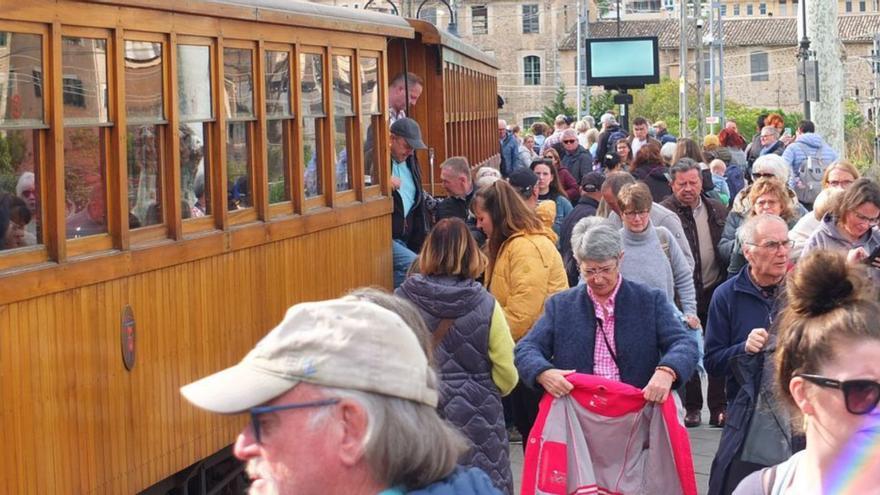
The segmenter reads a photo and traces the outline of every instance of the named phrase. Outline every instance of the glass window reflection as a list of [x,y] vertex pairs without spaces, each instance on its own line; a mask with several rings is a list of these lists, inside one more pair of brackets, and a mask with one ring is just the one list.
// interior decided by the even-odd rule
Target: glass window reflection
[[290,61],[288,52],[274,51],[267,51],[265,55],[265,75],[267,115],[271,117],[287,117],[291,115],[290,94]]
[[64,114],[65,124],[105,123],[109,121],[108,106],[109,102],[107,68],[107,40],[64,36],[62,44],[62,79]]
[[212,95],[210,74],[211,68],[210,47],[206,46],[186,45],[178,45],[178,91],[180,121],[201,120],[208,120],[213,118],[213,114],[211,102]]
[[162,43],[135,41],[125,41],[125,88],[126,110],[128,122],[164,120],[163,95],[163,74]]
[[106,152],[107,146],[105,129],[98,127],[76,127],[64,129],[65,185],[65,199],[67,207],[66,235],[68,239],[90,236],[107,232],[106,188]]
[[252,51],[247,49],[225,48],[223,56],[224,84],[227,118],[254,118],[253,71]]
[[0,32],[6,43],[0,48],[0,125],[13,124],[18,126],[27,125],[38,125],[43,123],[42,41],[41,35],[6,32]]

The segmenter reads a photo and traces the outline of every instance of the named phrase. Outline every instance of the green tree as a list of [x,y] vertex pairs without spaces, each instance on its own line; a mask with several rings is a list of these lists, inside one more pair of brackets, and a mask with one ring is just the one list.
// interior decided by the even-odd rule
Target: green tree
[[552,104],[543,108],[542,113],[541,120],[552,127],[557,115],[562,115],[571,116],[575,115],[575,109],[564,102],[567,95],[564,86],[560,86],[557,90]]
[[607,112],[614,110],[615,106],[613,102],[613,93],[609,91],[605,91],[601,94],[591,96],[590,105],[590,113],[597,124],[600,122],[601,115]]

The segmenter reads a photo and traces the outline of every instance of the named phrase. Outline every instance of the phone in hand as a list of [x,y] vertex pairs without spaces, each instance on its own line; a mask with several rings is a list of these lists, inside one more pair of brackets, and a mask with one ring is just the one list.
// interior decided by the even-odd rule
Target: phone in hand
[[783,137],[791,137],[792,135],[792,128],[788,127],[784,128]]
[[877,247],[862,261],[866,264],[873,266],[878,257],[880,257],[880,246]]

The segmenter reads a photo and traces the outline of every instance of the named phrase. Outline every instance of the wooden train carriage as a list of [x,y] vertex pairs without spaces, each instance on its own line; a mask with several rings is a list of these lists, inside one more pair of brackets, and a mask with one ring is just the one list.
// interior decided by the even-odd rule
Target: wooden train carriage
[[415,40],[400,39],[389,46],[389,76],[393,76],[407,70],[421,77],[425,82],[422,95],[408,114],[419,122],[425,142],[430,150],[417,152],[422,167],[424,187],[433,194],[445,195],[440,179],[440,164],[447,158],[453,156],[466,156],[472,165],[485,164],[497,166],[499,151],[497,132],[497,63],[493,57],[422,20],[408,19],[415,32]]
[[386,134],[387,39],[413,37],[413,29],[400,17],[279,0],[248,0],[248,6],[225,1],[181,0],[0,0],[0,224],[4,249],[0,253],[0,441],[10,454],[0,468],[0,492],[17,494],[136,493],[180,472],[161,486],[201,484],[206,471],[197,464],[229,445],[244,422],[240,417],[216,417],[192,408],[178,393],[179,386],[236,362],[297,301],[336,297],[354,285],[391,285],[387,147],[383,140],[371,151],[379,170],[364,170],[364,140],[369,125]]

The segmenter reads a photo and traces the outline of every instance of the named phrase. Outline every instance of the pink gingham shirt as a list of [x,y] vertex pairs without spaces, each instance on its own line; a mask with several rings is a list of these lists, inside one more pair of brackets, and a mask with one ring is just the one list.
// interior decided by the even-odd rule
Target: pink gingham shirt
[[[587,293],[594,306],[596,318],[602,321],[602,326],[596,325],[595,333],[594,360],[593,374],[615,381],[620,381],[620,372],[609,351],[608,346],[618,355],[614,336],[615,324],[614,308],[616,296],[622,281],[622,276],[619,275],[615,288],[604,304],[598,302],[591,288],[587,286]],[[603,329],[607,339],[608,347],[602,334]]]

